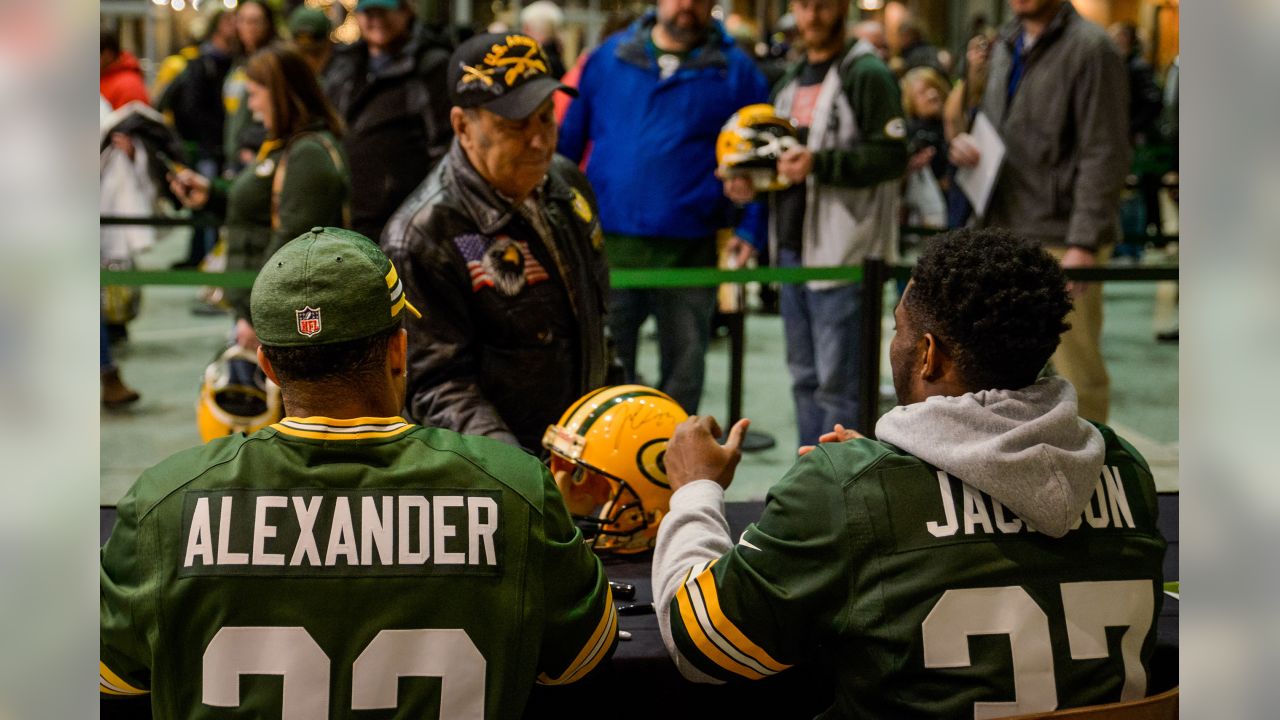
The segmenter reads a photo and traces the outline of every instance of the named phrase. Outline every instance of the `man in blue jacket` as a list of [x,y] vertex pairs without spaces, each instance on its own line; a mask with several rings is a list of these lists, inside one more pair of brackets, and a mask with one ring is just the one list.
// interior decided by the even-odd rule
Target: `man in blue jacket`
[[[578,98],[571,104],[560,131],[559,152],[578,162],[592,143],[586,173],[597,194],[611,268],[714,266],[716,230],[737,224],[732,246],[765,241],[761,208],[752,205],[737,219],[715,176],[715,142],[722,125],[742,106],[767,101],[767,83],[749,58],[710,15],[712,0],[658,0],[656,9],[604,43],[588,60],[582,72]],[[654,290],[612,290],[609,313],[611,329],[630,383],[634,381],[638,328],[651,313],[659,323],[660,387],[691,413],[697,410],[702,390],[715,287]]]

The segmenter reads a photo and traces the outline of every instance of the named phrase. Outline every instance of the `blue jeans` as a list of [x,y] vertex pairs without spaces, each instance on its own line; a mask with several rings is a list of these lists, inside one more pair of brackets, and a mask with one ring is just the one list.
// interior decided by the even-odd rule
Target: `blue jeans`
[[623,365],[627,383],[636,382],[636,359],[639,329],[649,315],[655,316],[659,340],[660,376],[658,388],[672,397],[690,414],[696,413],[701,397],[705,375],[705,357],[710,338],[712,317],[716,299],[716,288],[694,288],[615,290],[611,292],[609,322],[618,356]]
[[[803,284],[786,284],[781,287],[780,308],[784,324],[787,363],[791,374],[799,444],[815,444],[820,435],[831,430],[836,423],[858,430],[859,409],[859,373],[861,314],[860,284],[849,284],[826,290],[811,290]],[[782,267],[795,267],[801,265],[795,252],[781,249],[777,263]]]

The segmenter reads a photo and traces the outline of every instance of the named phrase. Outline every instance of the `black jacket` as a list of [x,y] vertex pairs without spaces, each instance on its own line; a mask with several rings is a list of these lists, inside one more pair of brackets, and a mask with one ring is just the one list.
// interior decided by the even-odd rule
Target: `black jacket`
[[531,224],[478,175],[456,141],[446,157],[390,220],[381,243],[395,264],[410,300],[422,311],[422,319],[408,318],[409,346],[407,413],[416,421],[465,433],[491,436],[538,452],[543,433],[581,394],[616,380],[614,357],[606,337],[607,267],[595,198],[587,180],[571,162],[557,154],[539,194],[561,261],[544,243]]
[[193,162],[200,157],[213,158],[221,164],[223,157],[223,145],[226,116],[223,100],[223,84],[232,65],[232,57],[219,51],[207,42],[201,46],[199,56],[190,62],[167,88],[156,104],[161,111],[169,110],[173,113],[174,125],[179,136],[193,146],[193,156],[189,160]]
[[352,213],[353,229],[376,240],[393,213],[447,151],[452,134],[449,118],[450,104],[447,88],[447,63],[451,49],[448,41],[425,25],[415,22],[408,43],[384,66],[372,73],[367,42],[361,41],[338,48],[326,70],[323,83],[326,95],[348,125],[343,140],[353,180]]

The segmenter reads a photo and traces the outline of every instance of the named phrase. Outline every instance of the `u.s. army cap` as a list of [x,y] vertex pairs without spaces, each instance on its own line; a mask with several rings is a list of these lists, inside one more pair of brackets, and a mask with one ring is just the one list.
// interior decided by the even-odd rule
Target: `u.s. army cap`
[[401,323],[401,312],[406,309],[417,317],[422,315],[409,301],[393,264],[375,243],[359,233],[332,227],[316,227],[287,243],[269,259],[257,277],[252,290],[250,304],[251,320],[259,340],[267,346],[290,347],[324,345],[366,338]]
[[541,46],[531,37],[518,33],[491,33],[474,36],[459,45],[450,58],[447,77],[451,101],[455,106],[463,108],[483,108],[509,119],[520,120],[529,116],[554,92],[559,90],[576,97],[577,90],[564,84],[549,74],[549,64]]

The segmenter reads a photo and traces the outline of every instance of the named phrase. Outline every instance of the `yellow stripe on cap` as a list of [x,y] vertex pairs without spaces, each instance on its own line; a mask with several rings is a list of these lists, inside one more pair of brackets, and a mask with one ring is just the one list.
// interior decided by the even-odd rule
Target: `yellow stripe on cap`
[[683,626],[696,647],[706,658],[722,668],[733,673],[752,680],[765,678],[766,674],[730,657],[709,637],[694,610],[694,601],[690,593],[690,587],[694,582],[691,578],[695,568],[691,568],[681,585],[676,596],[679,613]]
[[394,317],[398,315],[401,310],[406,308],[417,318],[422,318],[421,312],[408,301],[403,286],[400,282],[398,275],[393,262],[388,259],[390,269],[385,278],[386,283],[392,297],[396,296],[396,289],[399,284],[399,297],[393,304],[391,310],[391,316]]
[[149,694],[149,690],[137,688],[126,682],[122,679],[100,660],[100,692],[105,694],[121,696],[135,696]]

